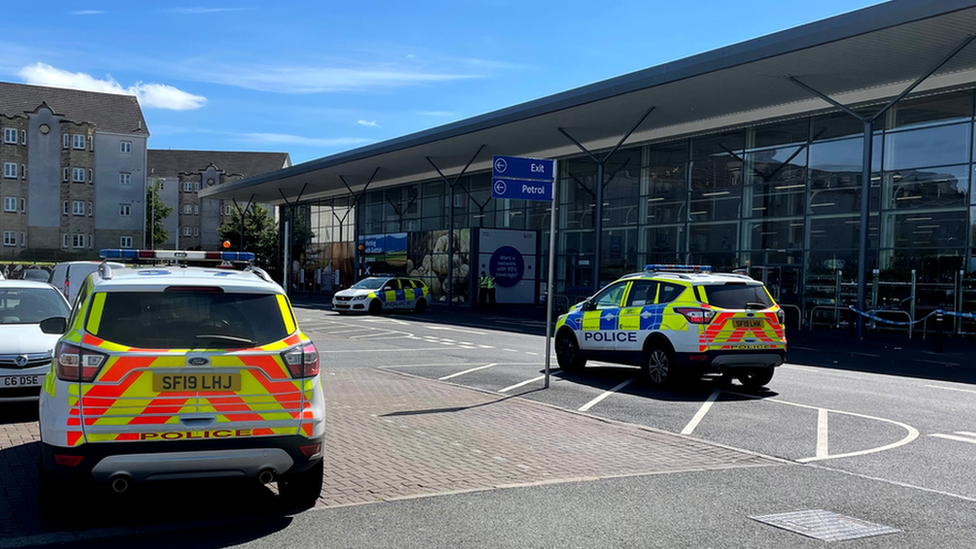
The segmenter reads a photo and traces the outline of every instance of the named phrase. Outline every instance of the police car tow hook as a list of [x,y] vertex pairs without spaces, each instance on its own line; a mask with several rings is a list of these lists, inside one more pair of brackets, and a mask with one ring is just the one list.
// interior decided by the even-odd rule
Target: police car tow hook
[[274,481],[275,476],[273,470],[269,469],[265,469],[260,471],[257,477],[258,481],[262,484],[269,484]]
[[126,492],[131,486],[131,480],[128,476],[124,475],[117,475],[110,480],[110,486],[113,491],[118,494],[122,494]]

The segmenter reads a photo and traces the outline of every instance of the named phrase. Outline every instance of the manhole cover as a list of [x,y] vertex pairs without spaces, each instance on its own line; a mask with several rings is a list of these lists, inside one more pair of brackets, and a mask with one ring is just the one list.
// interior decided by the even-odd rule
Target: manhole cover
[[900,530],[818,509],[791,512],[769,515],[748,517],[754,520],[783,529],[816,539],[830,542],[854,539],[900,532]]

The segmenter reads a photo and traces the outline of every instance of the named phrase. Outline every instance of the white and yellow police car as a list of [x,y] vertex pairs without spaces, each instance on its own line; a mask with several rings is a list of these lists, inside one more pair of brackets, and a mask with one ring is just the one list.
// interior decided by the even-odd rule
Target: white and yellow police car
[[564,371],[582,370],[588,359],[641,366],[652,385],[663,385],[682,375],[722,375],[726,380],[737,379],[746,387],[760,387],[770,382],[775,368],[784,362],[786,353],[785,316],[762,283],[742,274],[712,273],[710,266],[692,265],[647,265],[644,272],[628,275],[610,284],[593,296],[578,304],[557,320],[555,345],[558,363]]
[[337,292],[332,299],[333,309],[340,314],[351,312],[378,314],[383,311],[400,310],[406,310],[423,313],[429,304],[430,296],[429,288],[423,281],[411,278],[391,277],[369,277],[358,282],[348,289]]

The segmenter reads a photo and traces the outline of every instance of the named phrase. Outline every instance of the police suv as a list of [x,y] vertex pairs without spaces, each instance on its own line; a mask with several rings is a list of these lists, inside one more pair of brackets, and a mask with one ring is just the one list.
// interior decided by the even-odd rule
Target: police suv
[[640,365],[649,381],[655,385],[663,385],[682,375],[720,375],[727,381],[735,378],[748,387],[761,387],[771,380],[775,368],[784,362],[786,353],[785,316],[762,283],[742,274],[712,273],[710,266],[690,265],[647,265],[644,272],[628,275],[612,283],[559,317],[556,327],[556,354],[559,365],[565,371],[581,370],[589,359],[628,364]]
[[400,310],[406,310],[422,313],[426,310],[430,299],[430,292],[428,286],[422,281],[409,278],[385,277],[369,277],[358,282],[348,289],[337,292],[332,299],[333,309],[340,314],[351,312],[378,314],[383,311]]
[[[81,484],[102,485],[120,494],[143,482],[220,477],[238,477],[278,483],[279,495],[290,506],[313,506],[323,482],[323,442],[325,431],[325,405],[319,374],[319,356],[313,343],[300,331],[285,293],[263,270],[249,267],[242,271],[173,265],[114,270],[107,262],[81,282],[69,317],[51,317],[40,323],[43,332],[61,334],[40,395],[41,464],[39,491],[42,516],[55,518],[85,499],[72,494]],[[147,259],[183,261],[251,261],[254,255],[241,252],[102,250],[102,258],[127,260]]]

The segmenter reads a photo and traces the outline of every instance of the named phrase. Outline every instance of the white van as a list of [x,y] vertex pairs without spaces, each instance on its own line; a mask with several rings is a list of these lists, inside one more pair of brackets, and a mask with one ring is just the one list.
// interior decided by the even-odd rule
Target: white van
[[[101,263],[100,261],[71,261],[56,264],[52,273],[49,283],[62,292],[70,303],[72,303],[84,279],[91,273],[96,271]],[[125,266],[119,263],[109,262],[108,265],[114,269],[121,269]]]

